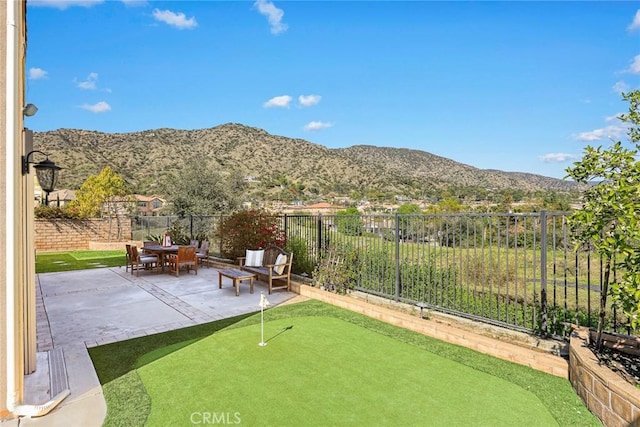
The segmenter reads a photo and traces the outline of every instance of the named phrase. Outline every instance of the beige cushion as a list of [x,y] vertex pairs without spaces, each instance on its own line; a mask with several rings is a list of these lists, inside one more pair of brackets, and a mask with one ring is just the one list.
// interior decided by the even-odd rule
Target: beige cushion
[[262,267],[263,263],[264,254],[264,250],[246,250],[245,266],[250,267]]
[[285,268],[287,261],[287,256],[283,254],[279,254],[276,259],[276,261],[273,269],[275,274],[280,275],[282,274]]

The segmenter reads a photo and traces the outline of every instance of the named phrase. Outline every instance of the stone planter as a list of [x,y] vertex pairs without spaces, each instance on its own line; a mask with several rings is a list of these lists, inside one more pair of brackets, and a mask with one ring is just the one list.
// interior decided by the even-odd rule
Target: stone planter
[[[583,328],[575,330],[570,340],[569,357],[569,379],[574,389],[589,409],[593,413],[608,427],[617,427],[640,426],[640,390],[606,367],[600,365],[596,357],[587,345],[588,330]],[[618,345],[623,341],[628,345],[633,346],[634,337],[629,337],[621,341],[608,333],[609,338],[604,341],[613,346]]]

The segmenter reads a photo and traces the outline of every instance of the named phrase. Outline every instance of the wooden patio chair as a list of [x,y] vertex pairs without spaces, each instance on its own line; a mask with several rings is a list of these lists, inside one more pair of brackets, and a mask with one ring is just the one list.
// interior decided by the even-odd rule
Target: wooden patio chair
[[125,246],[126,248],[126,252],[125,257],[126,255],[126,267],[125,272],[128,272],[130,268],[132,269],[131,247],[131,245],[130,244],[126,244]]
[[146,248],[148,246],[155,246],[160,244],[160,243],[153,241],[146,240],[148,241],[143,241],[143,246],[140,248],[143,253],[147,253]]
[[139,276],[140,269],[146,270],[157,269],[159,268],[158,256],[154,255],[140,254],[138,251],[137,246],[133,245],[130,245],[131,275],[136,271],[136,276]]
[[209,244],[208,240],[203,240],[200,247],[197,251],[196,254],[200,267],[206,261],[207,268],[209,268],[209,261],[208,263],[209,255]]
[[197,276],[198,264],[198,260],[196,254],[196,250],[195,246],[179,246],[177,254],[171,254],[168,256],[169,274],[175,273],[177,278],[179,275],[180,269],[184,267],[189,272],[193,268]]

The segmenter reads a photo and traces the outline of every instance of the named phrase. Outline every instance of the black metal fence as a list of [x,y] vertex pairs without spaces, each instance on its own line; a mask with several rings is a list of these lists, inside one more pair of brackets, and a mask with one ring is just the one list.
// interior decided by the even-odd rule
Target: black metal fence
[[[279,215],[281,228],[286,231],[288,251],[294,251],[294,273],[313,273],[315,266],[329,255],[348,267],[342,276],[351,288],[376,295],[515,329],[547,335],[567,335],[569,323],[592,327],[597,323],[600,286],[602,282],[602,261],[592,253],[574,250],[566,220],[567,212],[542,212],[537,213],[400,215]],[[219,225],[224,215],[201,217],[145,217],[134,219],[133,239],[143,240],[146,236],[160,233],[177,226],[194,236],[208,236],[213,252],[220,251]],[[610,309],[607,315],[607,329],[629,333],[627,319]]]

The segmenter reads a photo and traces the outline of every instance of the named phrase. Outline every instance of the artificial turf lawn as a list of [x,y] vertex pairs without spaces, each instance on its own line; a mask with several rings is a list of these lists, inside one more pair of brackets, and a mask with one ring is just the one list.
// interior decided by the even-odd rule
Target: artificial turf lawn
[[124,250],[97,251],[88,250],[84,251],[74,251],[36,254],[36,273],[42,273],[77,270],[93,268],[124,266],[126,262]]
[[254,325],[221,332],[139,368],[138,373],[152,401],[148,425],[181,425],[201,418],[203,413],[230,414],[248,425],[334,425],[348,424],[369,425],[418,425],[426,421],[430,425],[506,425],[516,420],[523,425],[558,425],[535,395],[512,383],[339,319],[324,317],[299,317],[268,322],[265,326],[267,337],[283,331],[265,347],[259,347],[260,325]]
[[265,338],[273,337],[266,347],[260,347],[259,313],[89,349],[103,387],[108,407],[106,425],[188,425],[199,417],[228,415],[227,422],[240,419],[243,425],[521,425],[599,425],[598,421],[587,411],[566,380],[443,342],[315,301],[269,309],[265,314]]

